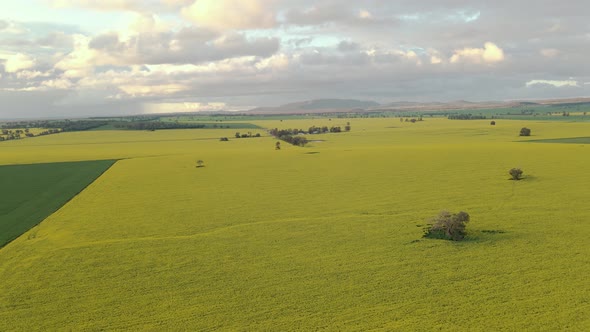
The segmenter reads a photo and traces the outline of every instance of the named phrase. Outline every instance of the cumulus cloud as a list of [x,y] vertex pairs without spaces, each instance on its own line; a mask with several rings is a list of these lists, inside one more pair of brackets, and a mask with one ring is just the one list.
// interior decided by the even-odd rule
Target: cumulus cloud
[[182,13],[184,17],[198,25],[204,27],[220,30],[251,29],[262,29],[271,28],[276,25],[276,21],[275,14],[268,5],[269,1],[257,0],[197,0],[193,4],[182,9]]
[[450,59],[451,64],[452,63],[468,62],[475,63],[485,63],[489,64],[501,62],[505,59],[504,51],[495,44],[491,42],[487,42],[484,44],[484,48],[464,48],[460,50],[456,50]]
[[55,64],[54,68],[63,71],[66,78],[80,78],[88,75],[93,71],[95,66],[101,62],[105,62],[106,59],[99,57],[97,51],[89,47],[90,39],[89,37],[82,35],[74,35],[74,50],[65,56]]
[[577,81],[573,80],[531,80],[526,83],[526,86],[529,87],[537,85],[546,85],[556,87],[580,87],[579,83]]
[[283,70],[289,67],[290,63],[290,60],[288,56],[284,54],[278,54],[264,59],[260,61],[255,65],[257,69],[262,70],[268,69],[273,70]]
[[34,67],[36,62],[35,59],[28,55],[20,53],[17,53],[7,58],[4,66],[7,73],[15,73],[22,70],[27,69]]

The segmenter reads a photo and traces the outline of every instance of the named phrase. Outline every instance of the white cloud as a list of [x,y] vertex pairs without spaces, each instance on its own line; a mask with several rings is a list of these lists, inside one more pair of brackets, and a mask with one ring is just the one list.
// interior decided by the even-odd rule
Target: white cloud
[[368,10],[361,10],[359,13],[359,18],[362,19],[372,19],[373,16],[372,15]]
[[211,111],[216,111],[227,110],[228,104],[221,102],[210,102],[206,103],[192,102],[175,102],[171,103],[146,103],[142,106],[145,113],[179,113],[188,112]]
[[28,69],[34,67],[36,62],[35,59],[28,55],[20,53],[12,55],[7,58],[5,64],[5,71],[9,73],[15,73],[22,70]]
[[19,71],[16,75],[18,79],[30,80],[39,77],[47,77],[51,75],[51,73],[47,72],[34,71],[26,70],[21,70],[23,71]]
[[72,82],[70,80],[63,78],[59,78],[59,79],[44,81],[42,84],[42,86],[50,89],[54,89],[67,90],[72,88],[73,86]]
[[51,0],[51,5],[56,8],[77,7],[87,8],[92,9],[103,11],[116,11],[139,10],[141,9],[142,5],[145,5],[145,2],[155,2],[153,1],[143,1],[127,0]]
[[539,52],[545,57],[552,58],[558,56],[560,53],[560,51],[556,49],[552,48],[547,48],[549,49],[543,49]]
[[97,51],[89,48],[88,45],[90,41],[90,38],[83,35],[74,35],[74,50],[63,58],[57,63],[55,64],[54,68],[64,71],[64,76],[72,78],[87,76],[94,68],[94,60],[96,57]]
[[536,85],[550,85],[556,87],[565,87],[569,86],[574,87],[580,87],[578,82],[574,80],[532,80],[528,82],[527,81],[526,86],[529,87]]
[[262,70],[266,69],[277,70],[282,70],[288,68],[290,61],[288,56],[284,54],[278,54],[264,59],[260,61],[255,65],[257,69]]
[[275,27],[276,23],[275,14],[268,5],[269,1],[257,0],[197,0],[192,5],[182,9],[182,15],[186,18],[201,26],[219,30],[248,29],[262,29]]
[[450,59],[451,63],[467,62],[476,63],[489,63],[487,64],[502,62],[505,58],[504,51],[495,44],[491,42],[487,42],[484,44],[484,48],[465,48],[461,50],[456,50],[452,57]]
[[162,84],[160,85],[124,85],[119,87],[119,89],[128,95],[134,97],[156,96],[160,96],[174,94],[178,92],[185,91],[189,89],[189,87],[185,85],[181,84]]
[[442,59],[436,55],[432,55],[430,59],[431,64],[438,64],[442,63]]

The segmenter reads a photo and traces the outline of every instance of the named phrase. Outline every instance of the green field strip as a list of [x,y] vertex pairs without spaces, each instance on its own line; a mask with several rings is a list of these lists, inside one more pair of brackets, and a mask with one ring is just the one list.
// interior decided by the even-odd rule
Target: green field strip
[[570,144],[590,144],[590,137],[573,137],[571,138],[562,138],[550,139],[534,140],[528,141],[526,142],[537,143],[549,143]]
[[0,249],[4,246],[38,224],[65,204],[103,174],[114,164],[117,160],[99,160],[95,161],[69,162],[37,164],[0,166],[0,184],[2,188],[0,195]]

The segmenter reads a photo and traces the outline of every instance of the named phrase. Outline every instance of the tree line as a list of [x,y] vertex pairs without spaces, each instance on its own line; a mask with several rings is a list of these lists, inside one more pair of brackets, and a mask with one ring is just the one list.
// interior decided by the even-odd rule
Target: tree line
[[453,115],[448,115],[448,119],[453,120],[478,120],[487,119],[487,117],[483,115],[463,114],[455,114]]
[[[333,127],[324,126],[320,127],[312,126],[307,129],[308,130],[293,128],[295,129],[280,129],[276,128],[269,130],[270,135],[275,137],[290,144],[303,147],[309,142],[304,135],[308,135],[330,133],[339,133],[343,131],[342,126],[331,126]],[[347,132],[351,130],[350,122],[343,129]]]
[[146,130],[153,131],[157,130],[174,129],[200,129],[208,127],[204,124],[185,123],[165,122],[159,122],[161,121],[153,122],[147,122],[143,121],[139,122],[126,122],[125,121],[112,123],[115,128],[131,130]]

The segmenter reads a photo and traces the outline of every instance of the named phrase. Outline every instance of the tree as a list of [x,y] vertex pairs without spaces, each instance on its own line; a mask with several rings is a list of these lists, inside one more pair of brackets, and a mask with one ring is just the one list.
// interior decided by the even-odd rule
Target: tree
[[496,124],[496,122],[495,121],[491,121],[490,124],[490,125],[495,126]]
[[513,168],[509,170],[509,174],[511,175],[511,179],[514,180],[521,180],[522,178],[523,171],[519,168]]
[[204,161],[202,160],[198,160],[197,162],[197,166],[195,167],[199,168],[204,167]]
[[235,135],[236,138],[240,138],[241,136],[239,132],[236,132]]
[[520,136],[530,136],[531,134],[531,129],[524,127],[520,130]]
[[430,238],[445,239],[455,241],[459,241],[464,239],[466,235],[466,225],[469,221],[470,217],[468,213],[462,211],[458,213],[454,214],[447,211],[441,211],[438,216],[432,219],[427,229],[425,229],[424,237]]
[[275,145],[275,150],[280,150],[281,148],[281,144],[278,140]]

